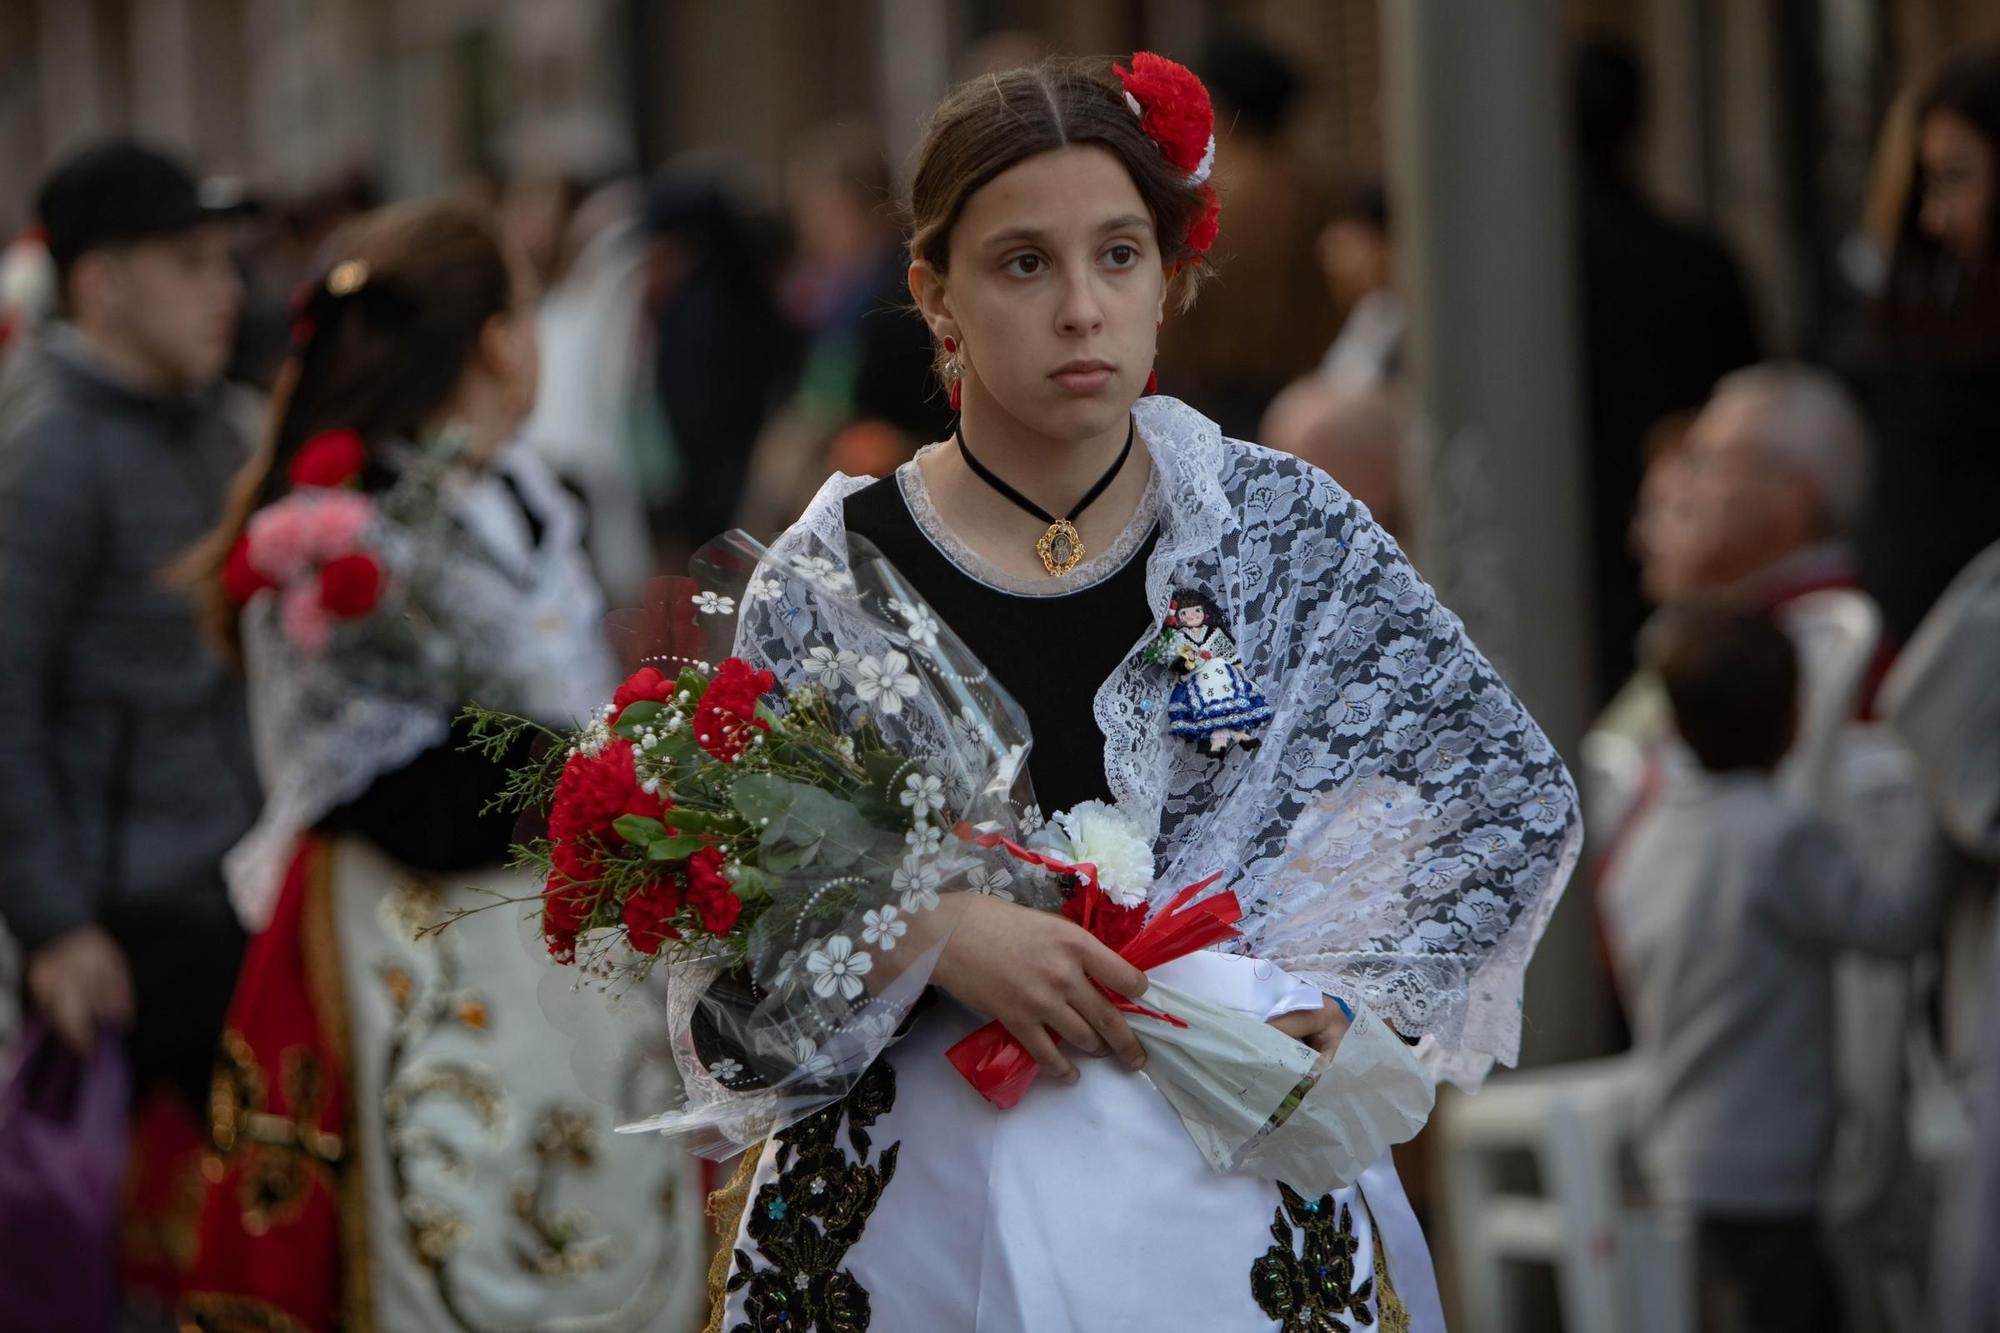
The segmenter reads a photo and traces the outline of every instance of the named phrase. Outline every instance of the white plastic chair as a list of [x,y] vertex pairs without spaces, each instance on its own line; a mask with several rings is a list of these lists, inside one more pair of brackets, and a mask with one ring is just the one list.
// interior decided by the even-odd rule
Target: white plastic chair
[[[1621,1151],[1633,1121],[1637,1069],[1627,1056],[1496,1076],[1475,1096],[1453,1094],[1440,1107],[1450,1247],[1462,1302],[1460,1325],[1469,1333],[1517,1333],[1521,1328],[1521,1264],[1540,1263],[1555,1267],[1565,1333],[1685,1333],[1692,1328],[1691,1272],[1685,1235],[1672,1220],[1627,1206],[1622,1195]],[[1524,1195],[1501,1186],[1502,1162],[1523,1151],[1534,1158],[1544,1193]]]

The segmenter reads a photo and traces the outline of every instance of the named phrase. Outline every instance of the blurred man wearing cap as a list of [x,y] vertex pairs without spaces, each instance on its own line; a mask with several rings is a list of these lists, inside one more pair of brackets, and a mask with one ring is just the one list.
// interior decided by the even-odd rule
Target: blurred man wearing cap
[[167,1086],[198,1116],[243,940],[225,899],[219,861],[253,821],[259,800],[240,685],[198,635],[192,605],[163,572],[216,522],[245,445],[223,410],[219,378],[229,355],[240,294],[226,216],[177,162],[133,143],[115,142],[88,149],[53,172],[37,201],[62,303],[37,346],[46,382],[0,440],[0,880],[0,915],[27,952],[29,1001],[70,1045],[87,1049],[101,1030],[127,1031],[136,1089]]

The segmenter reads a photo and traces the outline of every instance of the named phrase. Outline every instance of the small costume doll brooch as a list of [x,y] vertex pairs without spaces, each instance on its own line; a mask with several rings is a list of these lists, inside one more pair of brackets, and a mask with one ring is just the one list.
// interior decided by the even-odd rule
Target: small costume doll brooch
[[1169,707],[1170,732],[1201,744],[1210,757],[1222,758],[1233,744],[1252,751],[1260,744],[1256,734],[1270,721],[1274,711],[1244,670],[1239,651],[1222,626],[1213,602],[1199,593],[1178,593],[1171,603],[1164,629],[1145,652],[1147,662],[1165,667],[1179,678],[1172,689]]

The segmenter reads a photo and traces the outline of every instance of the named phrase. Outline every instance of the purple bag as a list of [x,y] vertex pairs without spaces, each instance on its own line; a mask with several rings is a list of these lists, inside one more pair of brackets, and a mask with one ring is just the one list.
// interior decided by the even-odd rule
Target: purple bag
[[113,1034],[102,1034],[90,1058],[81,1060],[37,1017],[27,1026],[16,1065],[0,1097],[0,1329],[108,1333],[116,1327],[120,1302],[118,1247],[125,1165],[129,1149],[129,1078],[121,1041]]

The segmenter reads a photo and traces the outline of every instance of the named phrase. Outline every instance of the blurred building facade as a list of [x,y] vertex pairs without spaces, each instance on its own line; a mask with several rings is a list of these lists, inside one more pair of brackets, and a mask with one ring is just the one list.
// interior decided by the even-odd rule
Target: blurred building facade
[[[719,151],[775,183],[786,145],[803,129],[837,116],[876,119],[900,161],[914,143],[924,111],[953,79],[1023,50],[1124,51],[1140,45],[1191,56],[1209,33],[1230,27],[1265,35],[1308,73],[1298,146],[1336,180],[1383,174],[1382,0],[820,0],[424,0],[15,0],[0,7],[0,231],[26,224],[35,182],[51,161],[81,140],[128,130],[191,153],[207,171],[290,196],[360,173],[397,196],[504,171],[558,170],[589,176],[652,165],[680,151]],[[1894,97],[1960,42],[2000,35],[2000,6],[1977,0],[1560,0],[1561,21],[1572,34],[1614,34],[1633,43],[1653,73],[1647,174],[1664,201],[1726,234],[1751,271],[1767,336],[1779,347],[1810,349],[1829,322],[1842,246],[1865,210],[1876,131]]]

